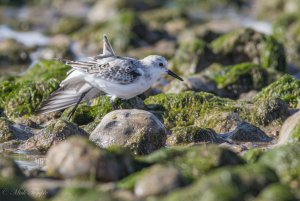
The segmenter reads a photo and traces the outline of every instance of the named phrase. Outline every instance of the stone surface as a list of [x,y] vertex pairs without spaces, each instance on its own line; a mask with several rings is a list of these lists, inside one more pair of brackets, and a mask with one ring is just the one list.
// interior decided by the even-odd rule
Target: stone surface
[[134,164],[133,160],[130,155],[124,153],[115,153],[106,151],[101,149],[87,139],[88,138],[79,137],[73,137],[56,145],[51,148],[47,154],[47,174],[53,176],[63,178],[75,178],[80,179],[89,180],[112,181],[117,180],[125,176],[134,171]]
[[273,139],[272,138],[268,136],[259,128],[249,123],[245,122],[240,122],[235,129],[235,130],[232,131],[221,135],[224,139],[232,141],[255,142],[269,142]]
[[278,142],[278,145],[282,145],[288,143],[296,142],[300,142],[300,111],[298,111],[287,119],[284,123],[280,131]]
[[289,144],[281,146],[279,146],[270,150],[264,154],[260,157],[259,162],[260,163],[267,165],[271,168],[275,170],[280,179],[282,183],[291,185],[294,189],[300,188],[300,159],[299,161],[300,155],[300,145],[299,143],[295,143],[293,144]]
[[190,126],[186,127],[172,128],[172,134],[168,137],[167,141],[167,145],[172,146],[172,145],[185,144],[193,143],[206,142],[210,142],[219,143],[224,142],[213,129],[203,128],[202,128],[195,126]]
[[24,178],[24,176],[21,170],[13,160],[13,159],[7,157],[1,156],[0,159],[0,176],[1,178],[5,178],[13,180],[19,180]]
[[184,183],[182,177],[180,173],[176,168],[168,167],[160,165],[155,165],[148,169],[146,174],[145,174],[136,182],[134,190],[135,194],[139,197],[145,197],[153,195],[159,195],[167,193],[183,185]]
[[47,152],[50,148],[53,145],[57,144],[71,136],[77,135],[82,136],[88,136],[88,135],[84,130],[80,128],[76,125],[72,123],[68,122],[64,120],[54,120],[54,121],[50,123],[47,127],[41,130],[35,135],[27,140],[22,146],[21,144],[21,148],[27,150],[36,150],[40,152]]
[[134,153],[139,154],[147,154],[152,152],[155,150],[164,146],[166,138],[166,130],[164,126],[156,116],[149,112],[142,110],[131,109],[133,110],[118,110],[111,112],[104,116],[100,123],[96,128],[90,135],[90,140],[96,143],[101,147],[105,148],[109,147],[113,145],[119,145],[131,149]]

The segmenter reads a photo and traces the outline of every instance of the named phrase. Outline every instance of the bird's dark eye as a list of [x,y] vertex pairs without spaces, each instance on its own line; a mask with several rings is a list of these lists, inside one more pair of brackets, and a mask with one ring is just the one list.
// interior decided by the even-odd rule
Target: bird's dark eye
[[159,66],[162,67],[164,66],[163,63],[159,63]]

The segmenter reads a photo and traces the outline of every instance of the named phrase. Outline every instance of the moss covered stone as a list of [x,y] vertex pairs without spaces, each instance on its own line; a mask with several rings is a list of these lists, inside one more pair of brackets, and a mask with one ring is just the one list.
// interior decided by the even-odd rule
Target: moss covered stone
[[63,201],[68,200],[79,201],[83,200],[96,201],[102,200],[109,201],[122,201],[126,199],[119,198],[114,195],[112,194],[114,193],[104,192],[95,188],[82,187],[74,185],[74,186],[69,187],[62,190],[57,196],[52,199],[52,201]]
[[275,183],[276,184],[272,184],[263,189],[262,193],[261,191],[260,193],[255,200],[256,201],[271,201],[269,200],[276,201],[294,201],[298,200],[290,188],[286,185]]
[[264,68],[271,68],[280,71],[285,71],[286,67],[286,62],[284,49],[282,44],[277,41],[273,36],[268,36],[248,28],[246,29],[239,29],[228,33],[211,42],[210,46],[213,52],[218,55],[220,63],[228,65],[236,64],[246,62],[251,62],[256,64],[260,64]]
[[66,73],[70,68],[70,67],[59,62],[53,61],[43,61],[30,68],[22,77],[10,78],[5,80],[0,83],[0,108],[4,109],[5,114],[11,117],[15,117],[22,116],[28,114],[33,114],[43,101],[46,100],[51,93],[58,88],[60,81],[66,77]]
[[188,126],[186,127],[177,127],[173,129],[172,130],[172,134],[168,137],[167,142],[168,145],[186,144],[190,143],[205,142],[213,142],[217,143],[219,142],[223,142],[223,140],[217,136],[217,133],[212,129],[201,128],[196,126]]
[[233,152],[229,150],[221,148],[216,145],[210,145],[206,146],[202,146],[182,147],[177,147],[159,150],[149,155],[142,158],[142,161],[149,163],[159,163],[178,168],[186,179],[191,181],[197,178],[214,169],[222,166],[242,164],[243,160]]
[[70,34],[78,30],[82,27],[83,27],[84,23],[84,19],[83,18],[75,17],[67,17],[59,19],[59,21],[52,27],[50,32],[53,34]]
[[287,107],[283,102],[278,99],[267,98],[259,100],[255,102],[234,101],[226,98],[221,98],[209,93],[201,92],[196,93],[194,92],[184,92],[179,94],[161,94],[147,98],[145,102],[148,108],[163,118],[165,126],[169,129],[176,127],[184,127],[192,125],[204,128],[211,128],[219,132],[226,132],[235,127],[237,123],[237,115],[241,119],[251,123],[257,126],[269,124],[276,120],[280,123],[288,116],[287,111]]
[[300,64],[299,48],[300,42],[299,32],[300,34],[300,16],[298,12],[294,12],[296,13],[292,13],[284,14],[277,19],[274,23],[273,28],[273,34],[279,41],[283,42],[284,45],[286,50],[288,63],[289,62],[293,64],[298,65]]
[[3,142],[14,139],[15,135],[12,129],[12,123],[10,121],[3,117],[0,117],[0,142]]
[[282,182],[290,185],[295,188],[299,188],[300,186],[300,182],[299,184],[300,178],[300,146],[299,142],[294,144],[290,144],[274,148],[267,152],[259,159],[259,163],[265,164],[269,166],[271,168],[275,170],[279,177]]
[[280,73],[267,69],[263,68],[259,65],[251,63],[243,63],[231,66],[227,66],[216,68],[218,66],[213,65],[205,70],[204,74],[217,83],[218,88],[227,90],[228,92],[237,96],[243,93],[247,92],[251,90],[260,90],[272,82],[276,80]]
[[242,156],[244,160],[248,163],[256,163],[265,152],[266,151],[260,148],[254,148],[256,149],[252,149],[245,152],[247,153],[242,154],[244,155]]
[[22,76],[20,79],[26,81],[30,80],[33,81],[46,81],[52,78],[54,78],[58,80],[58,81],[62,81],[67,75],[66,74],[71,68],[71,67],[62,63],[58,61],[45,60],[38,63],[32,67],[27,70]]
[[258,99],[271,98],[279,98],[288,103],[290,107],[294,108],[298,107],[297,106],[300,102],[300,81],[295,79],[292,75],[286,75],[281,78],[267,87],[262,90],[255,98],[258,100]]
[[202,70],[207,66],[209,65],[210,61],[208,61],[209,59],[209,53],[206,44],[203,40],[199,39],[190,39],[192,40],[183,41],[180,43],[178,48],[173,59],[171,60],[170,64],[170,68],[176,72],[180,73],[181,74],[187,75],[196,73]]
[[270,184],[278,181],[276,174],[266,166],[255,164],[241,166],[229,167],[220,168],[214,171],[203,177],[198,181],[194,184],[184,189],[180,189],[171,193],[165,197],[159,200],[166,201],[171,201],[194,200],[204,201],[225,200],[231,201],[234,200],[245,200],[246,197],[252,196],[256,196],[262,189]]

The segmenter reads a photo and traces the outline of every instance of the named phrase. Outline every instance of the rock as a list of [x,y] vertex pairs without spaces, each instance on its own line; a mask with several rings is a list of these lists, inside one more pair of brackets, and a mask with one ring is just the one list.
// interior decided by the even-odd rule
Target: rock
[[292,193],[291,188],[286,185],[284,185],[279,183],[275,183],[268,186],[261,191],[255,200],[256,201],[271,201],[269,200],[276,201],[293,201],[297,200],[296,196]]
[[260,148],[253,148],[255,149],[251,149],[247,151],[243,154],[243,160],[244,158],[246,162],[249,163],[256,163],[265,152],[265,150]]
[[187,147],[173,147],[169,148],[161,149],[153,153],[142,158],[141,160],[148,163],[153,164],[164,164],[168,166],[176,167],[188,181],[192,181],[219,167],[230,165],[231,166],[243,164],[243,160],[239,156],[233,152],[227,149],[221,148],[219,146],[211,144],[206,145]]
[[165,126],[169,129],[176,127],[186,127],[192,125],[204,128],[211,128],[220,133],[228,132],[235,128],[238,122],[241,120],[249,122],[257,126],[264,126],[276,121],[283,121],[289,114],[287,105],[282,101],[278,99],[266,98],[261,99],[254,102],[246,101],[234,101],[229,99],[221,98],[212,94],[201,92],[185,92],[178,94],[161,94],[147,98],[144,102],[150,110],[162,118]]
[[296,189],[300,187],[300,182],[299,184],[300,178],[300,146],[299,142],[294,144],[290,144],[277,147],[270,150],[264,154],[260,157],[259,162],[260,163],[267,165],[271,168],[275,170],[280,179],[280,181],[284,184],[289,184],[291,187]]
[[[66,59],[75,60],[76,58],[71,48],[71,41],[69,37],[65,35],[54,35],[51,39],[50,37],[49,43],[47,46],[38,51],[34,54],[35,59],[40,60],[57,60],[58,58],[62,58]],[[69,66],[65,65],[66,64],[61,64],[61,68],[66,67],[70,68]],[[59,76],[62,76],[66,74],[63,74]]]
[[56,196],[51,200],[56,201],[67,201],[65,200],[79,201],[83,200],[96,201],[102,200],[107,201],[129,201],[127,200],[119,197],[113,192],[106,192],[102,191],[97,188],[91,186],[83,187],[79,185],[80,186],[71,186],[67,188],[65,188]]
[[290,117],[285,121],[282,127],[279,135],[278,144],[276,145],[281,145],[289,143],[298,142],[300,142],[300,111],[298,111]]
[[136,183],[134,190],[136,196],[141,197],[145,197],[149,196],[165,194],[183,185],[184,183],[182,177],[180,173],[176,168],[168,167],[160,165],[155,165],[148,169],[147,173],[142,176]]
[[35,135],[26,141],[20,148],[27,150],[36,150],[40,152],[47,152],[50,148],[53,145],[57,144],[62,141],[63,141],[69,137],[75,135],[84,136],[88,136],[88,135],[85,131],[74,124],[63,120],[58,120],[51,123],[45,128],[40,131]]
[[167,141],[167,145],[170,146],[181,144],[195,143],[202,142],[210,142],[219,143],[224,142],[224,140],[218,136],[218,134],[212,129],[196,127],[197,126],[190,126],[186,127],[182,127],[178,128],[176,127],[172,129],[172,134],[168,137]]
[[239,200],[245,200],[251,196],[256,196],[262,189],[270,184],[274,183],[278,181],[276,174],[272,170],[265,166],[257,164],[250,164],[252,165],[247,165],[231,167],[226,167],[220,168],[202,177],[195,183],[183,189],[172,192],[166,196],[159,200],[164,201],[171,201],[194,200],[205,201],[222,200],[226,201]]
[[33,200],[29,195],[29,194],[25,189],[21,188],[20,181],[18,180],[13,179],[9,178],[4,178],[0,177],[0,192],[1,190],[0,196],[0,200],[11,201],[33,201]]
[[135,171],[134,162],[130,155],[124,153],[115,153],[100,149],[94,144],[88,141],[88,139],[81,137],[72,137],[67,140],[60,143],[52,147],[47,154],[47,169],[48,175],[56,177],[65,178],[73,178],[91,180],[97,179],[98,180],[107,182],[108,181],[114,181],[119,179]]
[[279,98],[284,101],[288,103],[291,108],[296,108],[297,106],[300,102],[299,95],[300,97],[300,80],[296,80],[293,76],[289,75],[284,75],[284,76],[275,82],[271,84],[267,87],[263,89],[260,93],[259,92],[255,98],[255,99],[268,98],[272,97],[275,98]]
[[260,18],[272,20],[276,19],[279,16],[283,14],[287,14],[297,12],[300,5],[299,1],[295,0],[278,0],[274,1],[255,1],[254,4],[254,10],[255,14],[259,16]]
[[26,65],[30,64],[31,60],[29,55],[30,49],[25,47],[24,45],[20,43],[13,39],[5,39],[0,42],[0,66],[1,68],[13,65]]
[[203,40],[197,39],[189,39],[191,40],[184,41],[180,43],[178,48],[173,59],[171,60],[169,65],[171,69],[180,74],[187,75],[198,73],[213,62],[212,57],[212,55],[207,47],[205,42]]
[[223,66],[215,67],[215,63],[204,71],[204,75],[205,75],[211,79],[216,83],[219,90],[226,90],[228,94],[233,94],[232,97],[237,98],[240,94],[248,92],[254,90],[260,91],[262,88],[275,81],[280,75],[278,72],[274,72],[273,70],[269,70],[265,68],[263,68],[259,65],[251,63],[242,63],[231,66]]
[[109,147],[113,145],[119,145],[130,149],[136,154],[147,154],[152,152],[157,149],[161,148],[165,144],[166,136],[166,130],[164,126],[156,116],[149,112],[142,110],[132,109],[134,110],[116,110],[111,112],[104,116],[100,123],[96,128],[90,135],[90,140],[94,142],[101,147],[105,148]]
[[0,178],[4,179],[17,180],[23,180],[24,178],[24,176],[22,172],[13,159],[7,157],[1,156],[0,159]]
[[199,92],[201,91],[213,93],[218,91],[216,90],[218,90],[215,83],[211,81],[210,81],[201,75],[193,75],[195,76],[191,76],[184,78],[184,82],[177,80],[172,80],[169,84],[164,87],[164,92],[167,93],[175,93],[177,94],[186,91],[192,91]]
[[0,117],[0,142],[3,142],[14,139],[15,137],[15,133],[13,131],[12,127],[12,123],[3,117]]
[[61,18],[55,23],[53,27],[51,27],[50,33],[53,34],[70,34],[78,30],[82,27],[83,27],[84,23],[84,19],[79,17],[74,17],[68,16],[70,17],[65,17]]
[[299,48],[300,41],[298,37],[300,25],[300,16],[297,11],[296,13],[291,13],[283,14],[276,19],[272,27],[273,27],[273,35],[280,41],[284,44],[286,52],[287,57],[287,61],[292,64],[299,66],[300,65]]
[[227,140],[241,142],[269,142],[273,139],[272,138],[266,135],[264,131],[263,131],[259,128],[253,125],[246,122],[240,122],[234,130],[230,132],[222,134],[221,135],[222,138]]
[[230,65],[242,63],[246,62],[250,62],[256,64],[260,64],[264,68],[269,68],[284,72],[286,69],[286,61],[284,49],[282,44],[276,40],[273,36],[268,36],[248,28],[246,29],[239,29],[228,33],[218,38],[211,42],[210,47],[216,56],[215,60],[224,65]]
[[66,183],[65,181],[57,180],[42,178],[34,178],[32,179],[26,180],[22,185],[23,188],[28,192],[30,196],[37,200],[43,200],[47,198],[52,197],[58,193],[62,188],[66,187]]

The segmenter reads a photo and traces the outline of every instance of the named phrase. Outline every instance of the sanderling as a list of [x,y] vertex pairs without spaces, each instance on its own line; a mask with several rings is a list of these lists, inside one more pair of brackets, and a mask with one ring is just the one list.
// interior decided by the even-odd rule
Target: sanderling
[[52,112],[64,109],[69,107],[75,105],[71,112],[69,113],[68,118],[71,118],[79,103],[92,99],[105,94],[110,95],[112,102],[116,98],[129,99],[141,94],[151,87],[156,81],[164,75],[168,74],[182,81],[183,79],[167,68],[168,63],[164,57],[156,55],[151,55],[139,60],[134,58],[117,56],[114,51],[107,37],[104,34],[103,39],[103,53],[93,57],[88,57],[86,61],[80,61],[62,60],[73,68],[68,73],[67,78],[60,83],[59,89],[52,93],[47,101],[43,103],[38,112],[41,114]]

